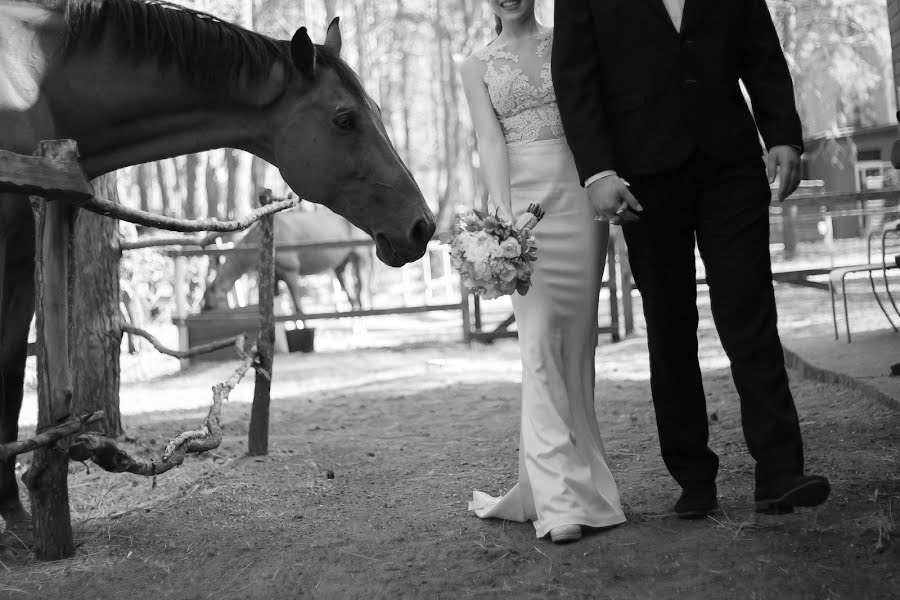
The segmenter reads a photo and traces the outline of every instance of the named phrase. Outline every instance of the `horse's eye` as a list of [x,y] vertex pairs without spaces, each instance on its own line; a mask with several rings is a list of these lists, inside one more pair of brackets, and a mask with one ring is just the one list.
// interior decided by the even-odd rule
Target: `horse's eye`
[[355,121],[354,116],[351,112],[347,111],[348,112],[342,112],[336,115],[333,120],[334,124],[340,129],[346,131],[352,130],[355,125]]

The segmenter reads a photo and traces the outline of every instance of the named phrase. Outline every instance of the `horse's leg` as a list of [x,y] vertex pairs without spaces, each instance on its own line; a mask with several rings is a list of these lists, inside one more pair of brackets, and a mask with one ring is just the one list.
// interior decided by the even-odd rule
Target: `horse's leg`
[[[22,404],[25,366],[27,354],[27,341],[30,324],[34,309],[33,279],[23,276],[12,278],[7,270],[4,279],[2,313],[5,324],[3,336],[0,340],[0,444],[16,441],[18,434],[18,420]],[[0,462],[0,514],[6,522],[9,529],[29,528],[31,520],[21,503],[15,472],[16,457],[11,457],[8,461]]]
[[354,266],[358,283],[357,290],[360,305],[364,309],[369,309],[372,305],[372,291],[373,265],[371,252],[365,248],[360,248],[356,255],[357,257]]
[[291,273],[283,273],[278,276],[286,285],[294,305],[294,315],[297,316],[297,320],[303,320],[303,314],[301,304],[302,292],[296,275]]
[[[354,310],[358,311],[369,307],[363,305],[363,294],[362,257],[358,252],[354,251],[349,256],[339,275],[339,279],[349,299]],[[352,328],[355,335],[364,334],[366,330],[361,317],[353,317],[353,324]],[[353,277],[352,294],[350,290],[351,288],[347,281],[347,272],[352,267],[353,271]]]
[[354,254],[350,254],[344,262],[334,269],[334,274],[339,283],[341,288],[346,295],[351,306],[351,310],[360,310],[359,297],[358,293],[355,291],[356,285],[351,286],[348,281],[348,272],[350,264],[354,263]]

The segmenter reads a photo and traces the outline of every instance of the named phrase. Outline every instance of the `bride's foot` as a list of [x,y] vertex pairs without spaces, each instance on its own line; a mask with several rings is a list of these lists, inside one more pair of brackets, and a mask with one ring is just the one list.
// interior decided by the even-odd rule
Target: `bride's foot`
[[579,525],[564,525],[550,529],[550,534],[551,540],[555,543],[565,543],[577,541],[582,537],[582,527]]

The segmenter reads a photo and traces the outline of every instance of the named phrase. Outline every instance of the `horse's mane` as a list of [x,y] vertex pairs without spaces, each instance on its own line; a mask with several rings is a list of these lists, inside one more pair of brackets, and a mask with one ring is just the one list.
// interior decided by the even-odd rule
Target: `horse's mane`
[[[289,42],[274,39],[220,19],[209,14],[159,0],[38,0],[39,3],[63,12],[67,27],[63,51],[68,57],[78,48],[95,48],[108,35],[119,51],[136,61],[154,59],[163,67],[174,64],[188,77],[199,84],[224,89],[246,76],[251,84],[265,79],[276,64],[286,65],[288,74],[293,72]],[[356,74],[340,57],[323,45],[317,45],[319,66],[335,71],[350,92],[360,100],[365,100],[367,96]]]

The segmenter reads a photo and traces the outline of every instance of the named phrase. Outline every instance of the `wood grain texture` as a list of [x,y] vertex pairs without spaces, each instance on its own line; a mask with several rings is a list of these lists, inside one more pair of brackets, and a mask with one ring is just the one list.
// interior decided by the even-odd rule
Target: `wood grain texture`
[[[258,280],[260,332],[257,342],[258,351],[257,370],[248,436],[248,455],[253,456],[268,455],[268,438],[271,385],[275,336],[274,297],[275,284],[274,218],[270,215],[265,217],[261,223],[261,241],[259,251],[259,271]],[[271,191],[267,190],[259,197],[261,207],[271,206],[273,200]]]
[[[38,382],[38,435],[68,420],[72,396],[72,383],[70,374],[69,351],[72,334],[69,325],[71,298],[72,248],[76,208],[68,202],[47,202],[44,198],[32,197],[36,233],[35,278],[36,345]],[[23,477],[30,494],[34,529],[34,553],[39,560],[57,560],[70,557],[75,553],[70,515],[67,480],[68,470],[68,438],[61,438],[56,444],[35,449],[31,466]],[[77,159],[77,146],[70,140],[41,142],[38,151],[39,155],[54,162],[70,162]]]
[[[75,202],[86,200],[93,196],[93,189],[77,161],[77,154],[73,156],[69,155],[63,159],[45,156],[26,156],[0,150],[0,192],[6,192],[29,195],[40,195],[51,199],[63,195]],[[52,142],[68,142],[66,139]]]

